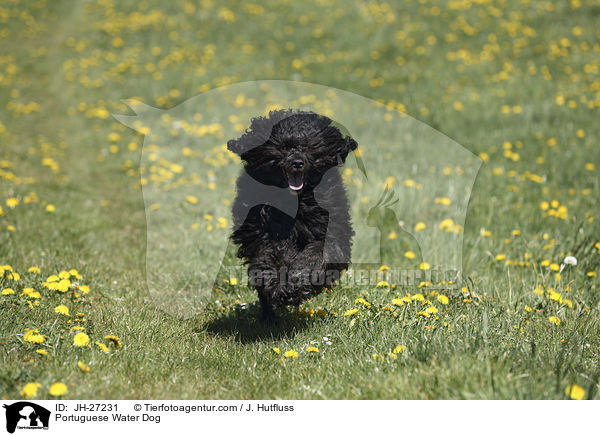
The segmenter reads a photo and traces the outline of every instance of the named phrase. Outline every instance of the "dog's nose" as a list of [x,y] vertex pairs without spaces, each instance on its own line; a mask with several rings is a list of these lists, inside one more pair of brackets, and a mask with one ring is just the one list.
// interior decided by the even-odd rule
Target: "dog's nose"
[[304,167],[304,162],[300,159],[295,159],[297,160],[293,160],[291,164],[292,164],[292,168],[295,170],[302,170]]

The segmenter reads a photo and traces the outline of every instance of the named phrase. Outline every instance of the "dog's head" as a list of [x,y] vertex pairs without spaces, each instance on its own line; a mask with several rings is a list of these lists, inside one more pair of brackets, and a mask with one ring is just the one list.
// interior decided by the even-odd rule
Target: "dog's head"
[[316,186],[325,172],[332,167],[343,164],[349,152],[356,149],[358,143],[349,137],[344,137],[338,128],[332,125],[332,120],[312,112],[286,110],[270,111],[269,117],[260,117],[252,119],[250,128],[240,138],[228,141],[228,149],[240,156],[248,173],[257,180],[263,183],[280,187],[288,187],[295,191]]

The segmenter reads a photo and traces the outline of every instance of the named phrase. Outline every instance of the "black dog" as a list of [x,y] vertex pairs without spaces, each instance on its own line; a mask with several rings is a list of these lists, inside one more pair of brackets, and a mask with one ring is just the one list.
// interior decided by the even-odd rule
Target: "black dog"
[[349,152],[357,148],[357,143],[351,137],[345,137],[329,118],[311,112],[282,110],[270,112],[268,117],[252,118],[250,128],[238,139],[228,141],[228,149],[241,157],[245,171],[237,180],[237,197],[233,206],[234,229],[232,239],[234,243],[239,244],[238,257],[245,260],[251,285],[257,290],[262,309],[262,319],[275,320],[274,307],[299,304],[334,284],[350,263],[352,230],[347,197],[338,169],[344,162]]

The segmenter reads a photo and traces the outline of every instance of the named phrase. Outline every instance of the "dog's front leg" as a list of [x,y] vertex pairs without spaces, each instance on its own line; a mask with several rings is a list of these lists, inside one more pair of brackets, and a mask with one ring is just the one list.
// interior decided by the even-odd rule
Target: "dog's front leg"
[[276,315],[274,309],[276,302],[274,297],[278,294],[279,284],[279,278],[277,268],[272,259],[267,256],[262,258],[256,258],[249,266],[248,270],[250,283],[257,291],[261,308],[261,321],[271,323],[276,322]]

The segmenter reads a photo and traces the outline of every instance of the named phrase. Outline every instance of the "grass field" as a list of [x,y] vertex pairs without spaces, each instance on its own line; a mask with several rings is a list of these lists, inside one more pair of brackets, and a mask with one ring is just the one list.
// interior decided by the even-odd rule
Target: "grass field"
[[[600,4],[597,0],[546,1],[414,0],[395,2],[321,0],[306,2],[273,1],[242,4],[231,1],[119,2],[108,0],[89,2],[1,0],[0,9],[0,266],[0,397],[5,398],[424,399],[598,399],[600,343],[600,235],[599,196]],[[340,285],[283,316],[277,327],[258,324],[254,291],[220,276],[215,289],[200,262],[222,249],[228,265],[236,262],[223,244],[231,226],[229,211],[240,161],[224,149],[225,141],[248,126],[248,115],[262,113],[278,99],[259,101],[265,89],[251,86],[228,95],[235,117],[217,102],[186,113],[201,133],[193,141],[167,128],[159,142],[117,121],[111,114],[134,114],[122,100],[132,98],[161,109],[156,125],[191,98],[231,84],[262,80],[302,81],[350,92],[378,102],[372,112],[356,109],[373,127],[343,125],[354,135],[367,135],[360,143],[370,183],[364,184],[352,158],[345,174],[356,224],[367,214],[388,182],[399,196],[404,227],[431,247],[460,244],[464,279],[458,283]],[[400,112],[408,114],[415,130],[424,122],[431,138],[443,137],[478,156],[482,162],[470,197],[457,207],[451,227],[439,227],[449,210],[438,184],[477,166],[480,160],[440,154],[431,180],[421,179],[391,147]],[[315,92],[292,100],[327,113],[334,94]],[[365,230],[357,234],[357,256],[377,252]],[[391,247],[403,228],[387,225],[380,244]],[[198,300],[188,298],[199,283],[209,294]],[[182,226],[167,232],[163,224],[175,215]],[[575,256],[578,265],[562,264],[566,256]],[[410,153],[410,141],[400,149]]]

